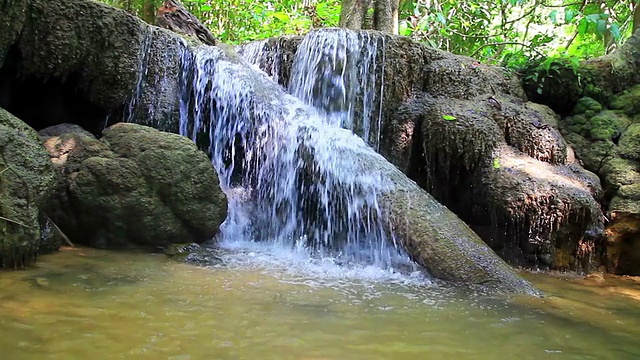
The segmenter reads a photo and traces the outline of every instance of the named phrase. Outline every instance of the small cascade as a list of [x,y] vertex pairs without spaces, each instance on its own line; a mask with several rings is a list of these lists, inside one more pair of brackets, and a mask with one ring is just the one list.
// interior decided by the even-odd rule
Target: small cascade
[[382,108],[385,38],[371,32],[355,32],[343,29],[320,29],[305,36],[297,50],[289,83],[289,92],[307,104],[325,112],[326,122],[354,131],[376,150],[379,149]]
[[[301,249],[316,258],[331,258],[342,264],[374,264],[384,269],[411,263],[398,245],[378,204],[377,193],[393,185],[383,182],[378,173],[363,174],[355,169],[361,165],[346,161],[345,152],[380,156],[349,130],[341,129],[336,122],[327,122],[335,113],[318,112],[286,92],[265,74],[250,67],[219,48],[202,46],[194,52],[184,50],[182,64],[180,132],[208,151],[219,174],[222,185],[230,200],[229,215],[226,226],[226,236],[246,236],[256,241],[273,242],[276,246]],[[348,113],[355,110],[339,106]]]

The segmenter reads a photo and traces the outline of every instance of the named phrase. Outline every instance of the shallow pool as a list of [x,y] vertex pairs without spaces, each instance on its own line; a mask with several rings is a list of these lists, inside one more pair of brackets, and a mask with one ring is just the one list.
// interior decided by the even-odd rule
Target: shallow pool
[[59,253],[41,257],[35,267],[22,271],[0,273],[0,359],[395,359],[638,359],[640,355],[640,284],[632,279],[563,279],[541,274],[526,275],[549,296],[542,298],[492,298],[413,281],[357,280],[351,279],[323,281],[309,274],[297,275],[254,263],[212,268],[201,268],[171,262],[163,255],[113,252],[82,248],[67,248]]

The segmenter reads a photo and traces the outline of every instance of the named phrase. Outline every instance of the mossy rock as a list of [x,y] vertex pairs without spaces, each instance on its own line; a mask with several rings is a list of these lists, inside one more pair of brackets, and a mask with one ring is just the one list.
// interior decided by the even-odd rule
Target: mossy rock
[[[101,141],[78,132],[60,135],[57,140],[61,142],[71,136],[75,143],[66,160],[59,163],[62,180],[55,197],[56,201],[49,209],[52,219],[74,242],[102,248],[159,247],[183,241],[203,242],[213,237],[226,217],[227,206],[226,197],[220,188],[215,170],[207,156],[196,148],[195,144],[185,137],[160,131],[140,125],[120,123],[106,129]],[[56,137],[50,138],[46,142],[56,142]]]
[[622,135],[619,141],[618,148],[617,150],[620,157],[628,159],[640,160],[640,122],[635,124],[631,124]]
[[601,112],[589,119],[590,128],[589,135],[592,140],[612,140],[620,137],[624,130],[631,124],[631,120],[624,114],[616,111],[606,110]]
[[220,257],[216,255],[214,251],[196,243],[189,243],[187,244],[172,244],[165,249],[165,254],[173,260],[199,266],[210,266],[224,264],[224,262]]
[[640,170],[638,162],[631,160],[618,157],[613,157],[604,162],[600,172],[606,174],[605,181],[607,183],[613,185],[617,188],[626,185],[631,185],[640,181]]
[[624,111],[628,115],[634,115],[640,113],[640,85],[636,85],[623,93],[614,97],[611,103],[611,108],[620,110]]
[[602,105],[596,100],[590,97],[584,97],[579,99],[572,113],[575,115],[582,114],[586,114],[589,110],[593,114],[600,112],[602,109]]
[[39,216],[54,187],[54,175],[52,166],[48,155],[40,143],[37,133],[25,124],[1,108],[0,111],[0,216],[4,219],[0,219],[0,268],[15,268],[29,265],[36,257],[40,243],[41,237]]

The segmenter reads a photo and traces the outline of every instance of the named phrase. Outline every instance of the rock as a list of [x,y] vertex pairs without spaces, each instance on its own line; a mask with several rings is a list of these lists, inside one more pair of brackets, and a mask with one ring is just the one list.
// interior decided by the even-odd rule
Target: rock
[[17,268],[27,266],[35,260],[41,240],[40,228],[42,224],[39,216],[54,187],[54,175],[52,167],[46,152],[41,146],[36,131],[3,109],[0,110],[0,217],[0,268]]
[[487,290],[494,293],[516,293],[534,295],[539,293],[530,283],[520,277],[515,270],[497,256],[464,222],[408,177],[381,156],[371,152],[359,152],[353,150],[343,152],[344,162],[342,166],[352,173],[380,173],[381,182],[380,203],[390,222],[396,236],[412,259],[425,267],[434,277],[473,288]]
[[[602,192],[599,179],[579,164],[572,149],[563,138],[558,129],[558,116],[547,107],[527,101],[519,80],[502,69],[478,63],[475,59],[451,54],[416,43],[408,38],[363,31],[347,35],[361,40],[368,45],[375,44],[379,54],[375,59],[385,64],[379,70],[384,80],[379,152],[462,219],[502,256],[518,264],[535,267],[590,269],[599,265],[595,243],[602,232],[602,214],[598,201]],[[278,81],[287,85],[290,81],[281,74],[291,74],[291,68],[300,40],[282,37],[265,41],[259,46],[262,56],[253,55],[256,64],[272,74],[279,74]],[[584,114],[578,114],[573,125],[587,128],[589,122]],[[558,263],[554,260],[559,250],[573,260]],[[594,111],[600,104],[583,100],[585,111]],[[344,30],[324,29],[306,36],[317,36],[322,32],[331,33]],[[266,59],[292,59],[275,62]],[[588,255],[582,253],[585,248],[591,249]],[[245,45],[242,52],[252,47]],[[590,135],[586,128],[584,136]]]
[[[586,168],[593,171],[603,180],[604,194],[603,200],[609,220],[605,233],[607,238],[606,247],[603,251],[607,270],[620,274],[640,274],[640,268],[634,265],[640,259],[638,230],[640,223],[640,126],[637,120],[637,114],[640,110],[636,105],[638,90],[637,86],[611,97],[611,107],[617,110],[604,109],[596,112],[598,106],[591,100],[581,100],[573,113],[590,112],[594,113],[581,128],[576,125],[577,115],[564,119],[560,123],[567,140],[575,147],[576,154]],[[591,104],[585,112],[585,103]]]
[[640,160],[640,123],[635,123],[628,126],[620,138],[618,145],[617,153],[621,158],[633,160]]
[[[38,129],[66,122],[76,123],[97,136],[108,122],[132,121],[176,132],[178,127],[169,128],[170,120],[177,116],[179,105],[178,89],[180,62],[184,41],[169,31],[149,26],[133,15],[98,2],[82,0],[8,0],[0,3],[0,80],[0,105],[18,116],[31,126]],[[40,98],[38,106],[33,107],[33,98]]]
[[591,112],[597,113],[602,110],[602,106],[599,102],[592,98],[588,97],[583,97],[578,100],[575,106],[572,113],[575,114],[584,114],[588,111],[593,111]]
[[226,198],[220,189],[216,173],[205,154],[197,150],[194,144],[186,138],[138,125],[121,123],[106,129],[101,141],[79,131],[48,138],[45,142],[58,172],[57,201],[48,208],[51,218],[73,242],[104,248],[120,248],[134,245],[151,246],[162,246],[183,241],[204,242],[215,235],[226,216]]
[[188,244],[172,244],[165,250],[165,254],[172,259],[177,261],[199,266],[210,266],[223,264],[224,262],[221,258],[216,255],[213,251],[195,243]]
[[616,95],[613,99],[610,106],[610,108],[624,111],[627,115],[640,114],[640,83],[621,93]]
[[608,226],[606,231],[607,237],[607,269],[618,274],[633,275],[640,275],[640,216],[637,209],[632,213],[628,213],[616,212],[612,214],[612,223]]

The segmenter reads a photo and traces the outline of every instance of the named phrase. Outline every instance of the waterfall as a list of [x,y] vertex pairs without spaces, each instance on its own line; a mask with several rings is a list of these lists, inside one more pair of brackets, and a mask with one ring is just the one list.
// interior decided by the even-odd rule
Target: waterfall
[[322,29],[307,34],[299,46],[294,59],[288,91],[307,104],[325,112],[326,122],[351,130],[362,138],[377,151],[379,147],[382,107],[385,38],[370,32],[354,32],[342,29]]
[[[228,226],[234,225],[233,236],[247,236],[255,241],[272,242],[278,246],[302,249],[313,257],[329,257],[341,263],[373,264],[387,269],[410,261],[400,248],[378,203],[377,193],[393,185],[374,172],[363,174],[355,169],[362,166],[343,156],[346,152],[356,154],[364,153],[380,157],[362,139],[340,126],[354,117],[355,108],[347,105],[346,97],[367,95],[344,85],[333,90],[343,91],[344,100],[324,104],[317,110],[304,104],[300,99],[288,94],[269,77],[219,48],[202,46],[193,52],[183,51],[180,110],[180,133],[191,138],[202,148],[208,151],[219,174],[223,188],[230,198]],[[327,86],[321,86],[321,95],[333,91]],[[311,93],[302,98],[309,102]]]

